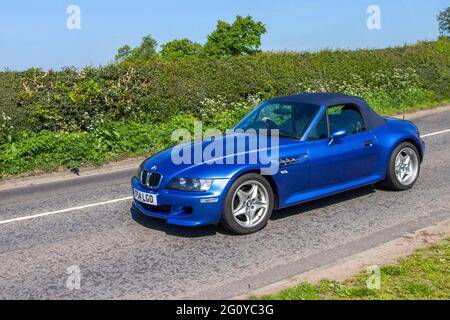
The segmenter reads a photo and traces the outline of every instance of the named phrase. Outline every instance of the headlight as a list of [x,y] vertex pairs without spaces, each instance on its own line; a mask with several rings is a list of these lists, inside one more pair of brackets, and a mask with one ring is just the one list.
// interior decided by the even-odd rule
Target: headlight
[[142,162],[137,170],[136,175],[136,177],[139,181],[141,178],[141,176],[145,161],[143,162]]
[[200,192],[205,192],[209,190],[213,181],[213,179],[207,179],[187,178],[175,178],[171,180],[167,186],[168,189],[179,190],[179,191]]

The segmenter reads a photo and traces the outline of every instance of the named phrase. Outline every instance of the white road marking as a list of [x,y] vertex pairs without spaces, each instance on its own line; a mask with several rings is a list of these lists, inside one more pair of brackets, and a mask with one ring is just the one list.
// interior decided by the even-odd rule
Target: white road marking
[[38,218],[40,217],[52,215],[69,212],[72,211],[80,210],[93,207],[105,205],[119,202],[126,201],[132,199],[131,195],[130,197],[126,197],[107,201],[96,203],[80,206],[65,209],[54,211],[48,212],[32,215],[21,217],[0,221],[0,225],[5,224],[21,221]]
[[427,137],[441,134],[450,132],[450,129],[446,129],[448,130],[445,130],[437,132],[427,134],[420,136],[423,138]]
[[[130,195],[129,197],[126,197],[107,201],[96,203],[80,206],[59,210],[32,215],[21,217],[0,221],[0,225],[27,220],[38,218],[40,217],[53,215],[63,213],[80,210],[93,207],[105,205],[125,201],[133,199]],[[450,129],[441,131],[427,134],[420,136],[423,138],[450,132]]]

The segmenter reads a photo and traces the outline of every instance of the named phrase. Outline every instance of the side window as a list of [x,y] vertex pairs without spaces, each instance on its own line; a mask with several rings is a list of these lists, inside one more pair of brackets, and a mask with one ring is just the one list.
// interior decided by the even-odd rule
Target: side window
[[326,113],[324,113],[319,121],[311,132],[307,140],[310,141],[315,141],[324,139],[328,139],[328,128],[327,117]]
[[358,108],[354,106],[350,105],[345,105],[343,106],[336,106],[328,108],[329,119],[330,123],[330,131],[334,132],[341,129],[345,129],[349,134],[355,134],[366,130],[366,126],[363,118]]

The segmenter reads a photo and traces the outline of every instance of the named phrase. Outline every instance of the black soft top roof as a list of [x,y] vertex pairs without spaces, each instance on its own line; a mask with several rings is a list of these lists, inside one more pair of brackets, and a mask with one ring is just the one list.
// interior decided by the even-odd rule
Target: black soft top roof
[[359,108],[366,122],[366,124],[369,130],[380,126],[384,124],[385,120],[374,111],[370,107],[365,100],[359,97],[349,95],[334,93],[305,93],[303,94],[297,94],[271,99],[270,102],[300,103],[329,106],[344,105],[354,105]]

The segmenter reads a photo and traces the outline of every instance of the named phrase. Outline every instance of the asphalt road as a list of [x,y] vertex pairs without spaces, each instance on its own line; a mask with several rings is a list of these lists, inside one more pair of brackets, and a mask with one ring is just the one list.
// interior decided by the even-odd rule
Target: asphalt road
[[[369,248],[393,239],[407,232],[450,218],[450,132],[426,137],[427,151],[420,178],[414,189],[401,193],[375,188],[364,188],[276,212],[266,228],[258,233],[246,236],[234,236],[215,226],[192,229],[170,226],[159,220],[137,215],[130,209],[131,199],[23,220],[18,218],[122,198],[130,195],[129,180],[135,170],[118,172],[35,186],[0,191],[0,298],[46,299],[50,298],[113,299],[228,298]],[[427,115],[415,120],[423,134],[450,129],[450,111]],[[81,272],[80,289],[69,289],[66,284],[71,266],[78,266]]]

